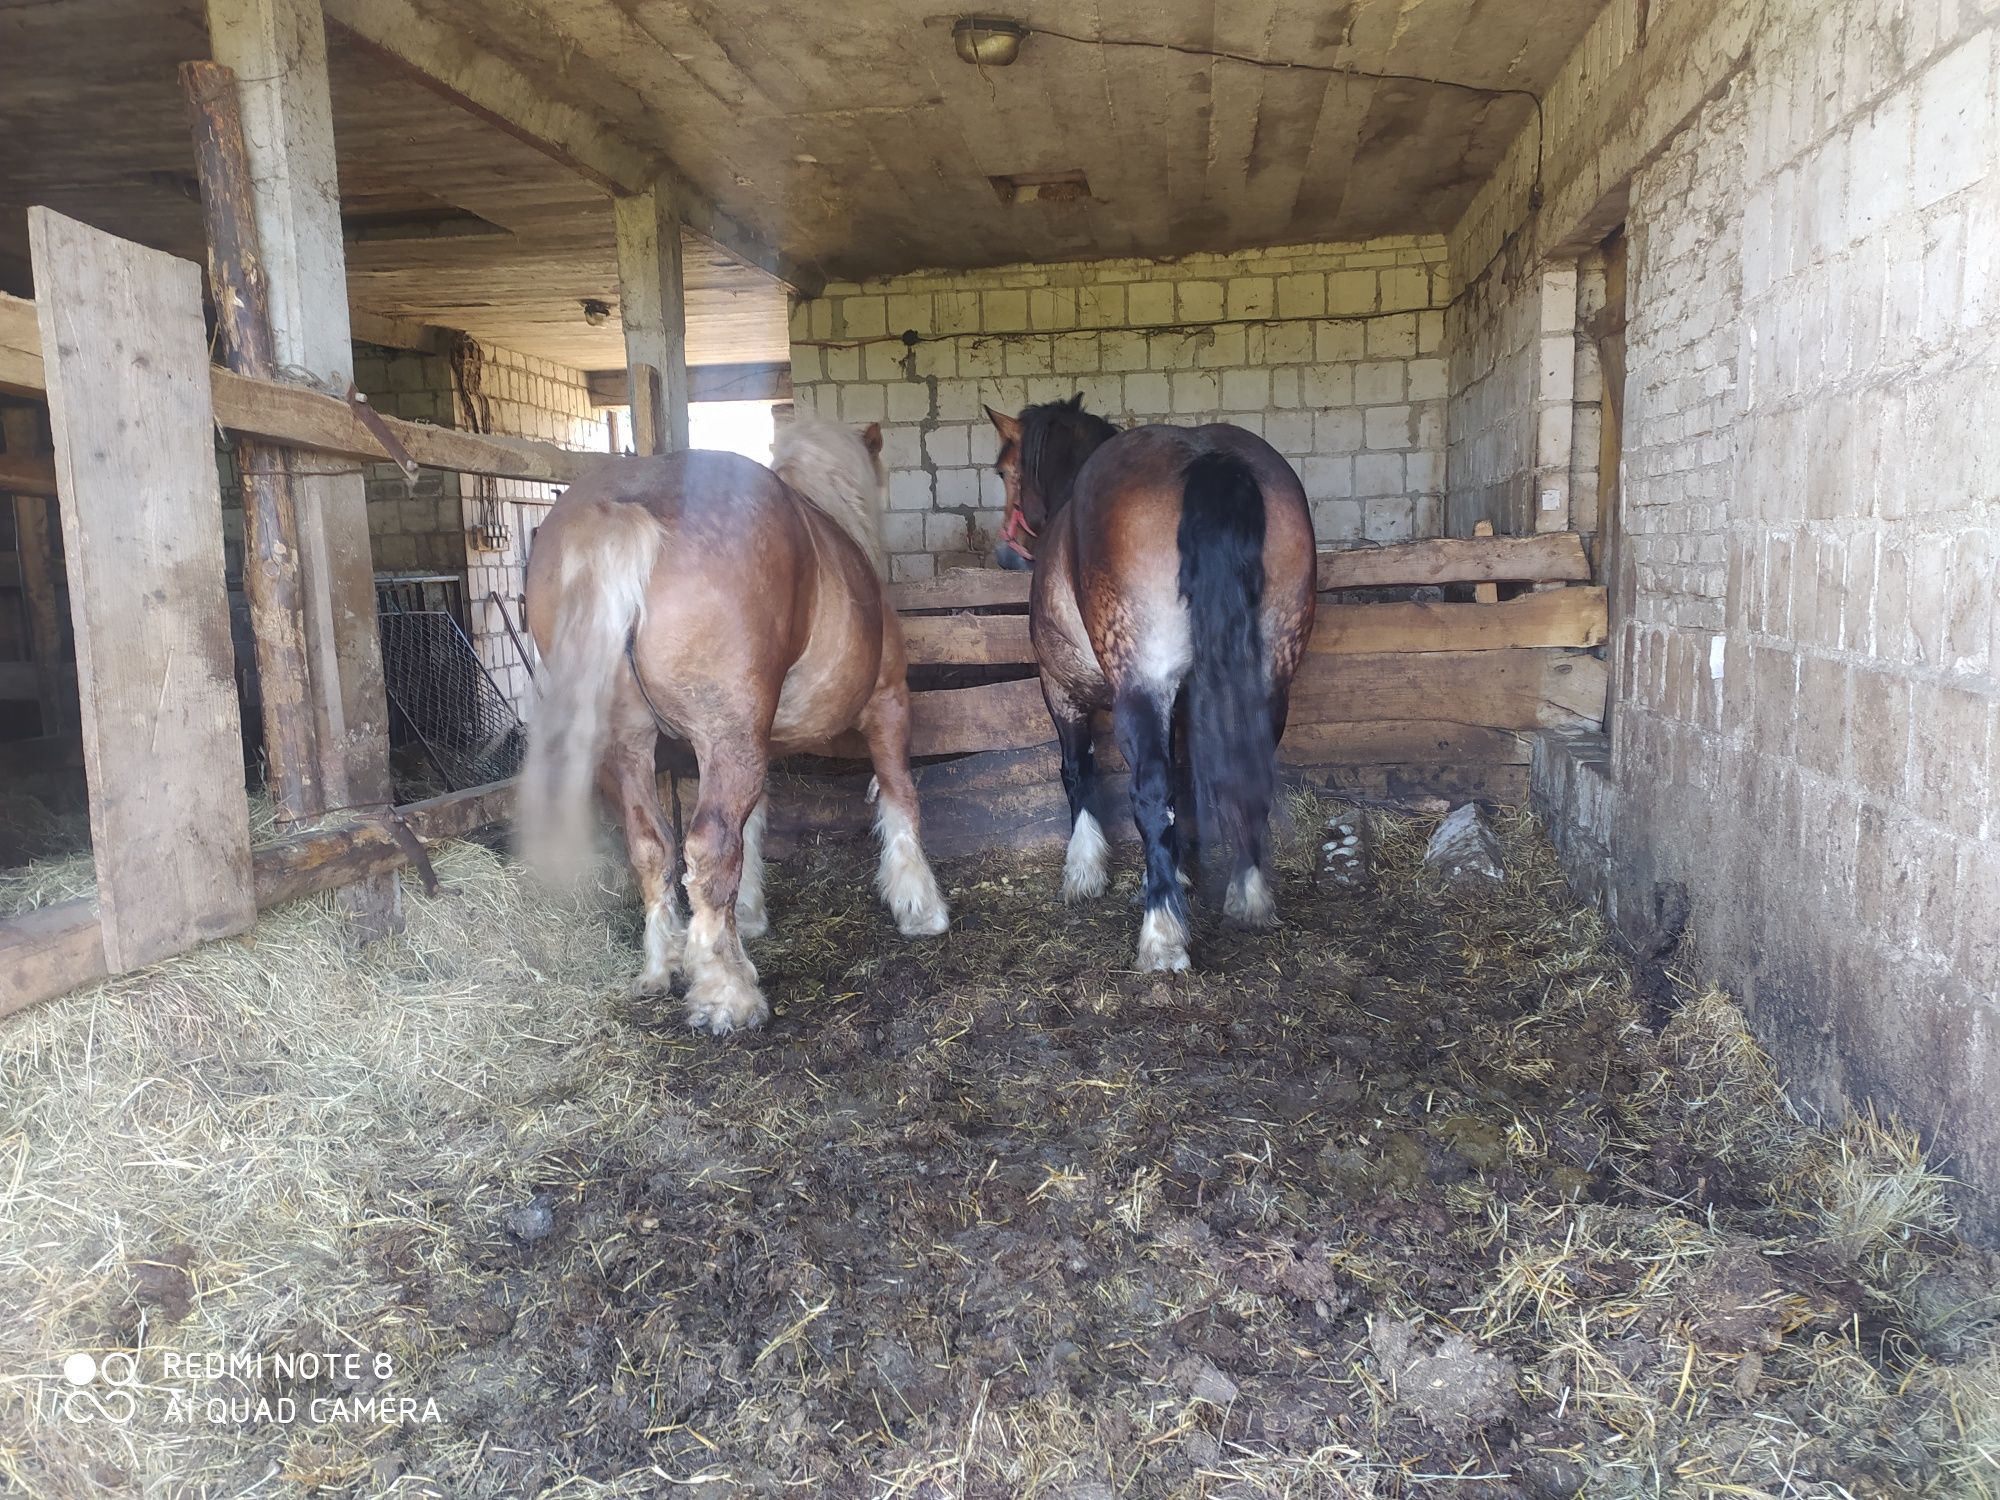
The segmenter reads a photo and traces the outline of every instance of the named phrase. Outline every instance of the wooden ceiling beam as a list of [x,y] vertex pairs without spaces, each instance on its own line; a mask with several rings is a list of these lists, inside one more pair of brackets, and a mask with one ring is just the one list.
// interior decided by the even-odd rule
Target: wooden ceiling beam
[[423,13],[409,0],[323,0],[326,18],[349,34],[362,50],[392,65],[432,90],[622,198],[660,186],[683,206],[683,223],[726,254],[808,296],[817,294],[825,277],[787,256],[718,208],[663,156],[627,139],[610,121],[555,96],[530,73],[452,27]]
[[[746,363],[689,366],[689,402],[746,401],[787,401],[792,397],[791,374],[789,363]],[[590,402],[595,407],[623,407],[628,401],[628,371],[604,369],[585,372]]]
[[350,306],[350,324],[354,340],[388,348],[435,354],[445,352],[454,331],[416,320],[387,314],[381,314]]

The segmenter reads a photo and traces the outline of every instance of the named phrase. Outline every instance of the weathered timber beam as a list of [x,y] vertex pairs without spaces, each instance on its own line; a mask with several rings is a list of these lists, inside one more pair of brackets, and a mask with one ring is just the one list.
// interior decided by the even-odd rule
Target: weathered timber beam
[[1579,537],[1570,532],[1529,536],[1482,538],[1436,538],[1381,546],[1324,551],[1319,554],[1319,588],[1325,590],[1356,587],[1403,586],[1486,581],[1587,581],[1591,571]]
[[[379,463],[390,459],[374,436],[343,400],[299,384],[243,375],[215,366],[210,373],[215,420],[224,429],[287,446]],[[465,432],[380,415],[379,419],[416,462],[427,467],[545,483],[571,484],[610,459],[609,455],[575,452],[535,440]],[[0,294],[0,381],[12,370],[24,394],[39,395],[46,391],[35,302]]]
[[[268,786],[284,820],[299,821],[325,809],[306,633],[305,588],[295,499],[288,462],[277,445],[239,437],[235,451],[242,486],[245,541],[243,576],[250,612],[258,671]],[[218,63],[197,60],[181,64],[180,75],[187,96],[207,235],[208,274],[222,355],[236,373],[269,378],[276,365],[276,353],[235,74]]]
[[[1533,593],[1492,605],[1432,602],[1320,603],[1308,651],[1325,654],[1458,652],[1520,648],[1588,648],[1603,644],[1607,634],[1606,594],[1600,587],[1571,587]],[[1034,659],[1026,615],[960,613],[906,616],[901,622],[908,658],[913,665],[1033,665]]]
[[768,274],[806,296],[817,295],[825,277],[783,254],[701,195],[661,153],[631,142],[610,122],[577,105],[554,97],[543,79],[468,38],[461,30],[420,10],[411,0],[324,0],[325,15],[368,52],[415,78],[421,84],[617,195],[640,193],[661,183],[682,206],[682,222],[726,254]]
[[52,459],[44,455],[10,452],[0,452],[0,493],[40,496],[54,496],[57,492],[55,467]]
[[0,391],[15,395],[42,396],[46,389],[36,308],[33,301],[0,292]]
[[[1569,532],[1518,537],[1440,538],[1318,553],[1318,586],[1321,591],[1360,587],[1412,586],[1481,581],[1538,582],[1581,582],[1590,579],[1590,565],[1579,537]],[[892,586],[889,594],[898,610],[957,609],[1025,605],[1031,574],[991,568],[959,568]]]
[[[93,900],[83,898],[0,920],[0,1017],[109,976],[100,915]],[[257,907],[267,908],[407,865],[409,855],[384,818],[346,820],[327,828],[292,836],[252,850],[252,876]],[[506,818],[511,804],[512,783],[493,783],[398,808],[398,817],[425,844],[461,836]]]
[[416,320],[350,307],[350,324],[354,340],[387,348],[407,350],[430,354],[443,353],[449,338],[449,331]]
[[[793,396],[789,363],[747,363],[688,367],[689,402],[788,400]],[[599,407],[627,405],[628,398],[628,372],[624,370],[594,370],[585,373],[590,404]]]

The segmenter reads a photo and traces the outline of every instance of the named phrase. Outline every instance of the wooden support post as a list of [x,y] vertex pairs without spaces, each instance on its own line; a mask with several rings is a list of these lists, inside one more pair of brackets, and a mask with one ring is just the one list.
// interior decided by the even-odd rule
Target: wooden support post
[[240,717],[234,681],[200,276],[193,265],[115,238],[37,207],[29,223],[77,648],[81,714],[104,950],[111,971],[123,971],[250,926],[255,915],[247,805],[241,776]]
[[[12,501],[21,584],[25,605],[28,657],[35,667],[41,733],[45,738],[64,734],[75,728],[75,698],[64,671],[52,519],[53,495],[37,490],[15,494]],[[32,408],[11,408],[0,414],[0,434],[4,434],[5,453],[24,467],[41,461],[44,446],[39,412]]]
[[642,455],[671,451],[661,440],[664,396],[659,370],[646,363],[634,363],[629,369],[629,395],[634,453]]
[[[1474,585],[1474,598],[1476,603],[1489,604],[1498,603],[1497,584],[1492,582],[1481,582]],[[1485,538],[1494,536],[1494,526],[1491,520],[1481,520],[1474,524],[1474,537]]]
[[[685,349],[685,321],[680,206],[665,183],[614,201],[621,304],[635,424],[635,448],[640,454],[682,450],[688,446],[688,380]],[[659,414],[649,435],[639,424],[642,408]],[[658,399],[644,371],[656,372]]]
[[[302,371],[337,395],[352,383],[352,348],[323,18],[319,0],[206,0],[213,57],[236,74],[258,240],[266,275],[275,358],[281,370]],[[328,806],[377,807],[391,803],[387,722],[364,480],[353,463],[298,454],[292,459],[293,489],[304,579],[305,639],[312,675],[322,794]],[[399,892],[393,875],[354,889],[346,900],[364,937],[401,927]]]
[[[313,686],[305,640],[304,586],[287,454],[276,445],[240,437],[234,446],[243,490],[245,529],[244,582],[251,615],[260,688],[267,786],[284,822],[311,818],[323,812]],[[207,232],[209,278],[225,364],[239,373],[269,378],[277,364],[234,73],[217,63],[196,61],[182,64],[181,79],[188,101]]]

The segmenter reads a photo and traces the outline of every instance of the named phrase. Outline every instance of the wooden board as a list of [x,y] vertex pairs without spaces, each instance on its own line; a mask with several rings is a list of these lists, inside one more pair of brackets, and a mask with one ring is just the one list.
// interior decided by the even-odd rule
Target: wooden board
[[899,611],[1024,606],[1028,603],[1031,573],[982,567],[947,569],[931,578],[912,580],[889,586],[891,603]]
[[[213,366],[209,372],[215,421],[229,430],[285,446],[379,462],[390,456],[343,399],[293,382],[250,377]],[[574,452],[531,439],[463,432],[381,415],[380,420],[418,464],[445,470],[568,485],[611,459],[610,455]],[[36,303],[0,293],[0,387],[36,396],[46,389]]]
[[113,972],[134,968],[203,940],[247,929],[255,915],[228,604],[200,279],[195,267],[39,208],[30,212],[30,233],[59,482],[105,958]]
[[1319,587],[1323,590],[1354,587],[1413,586],[1482,581],[1587,581],[1591,572],[1579,538],[1571,533],[1523,537],[1469,538],[1439,538],[1319,553]]
[[1528,765],[1532,746],[1525,732],[1433,720],[1399,720],[1347,723],[1303,723],[1293,718],[1280,745],[1281,760],[1296,766],[1337,766],[1431,764]]
[[103,978],[111,972],[106,957],[102,921],[93,901],[75,900],[0,920],[0,1017]]
[[1021,665],[1034,663],[1026,614],[984,615],[957,613],[942,615],[912,615],[901,620],[908,658],[912,665]]
[[[1526,537],[1442,538],[1318,553],[1318,589],[1436,585],[1477,581],[1584,582],[1592,575],[1580,538],[1569,532]],[[985,608],[1027,604],[1031,574],[992,568],[960,568],[891,586],[890,597],[898,611]]]
[[40,455],[10,451],[0,452],[0,493],[45,497],[56,495],[56,478],[53,462]]
[[[379,462],[389,455],[344,400],[288,382],[253,378],[217,368],[212,373],[216,421],[229,430],[287,446]],[[572,483],[611,456],[574,453],[530,439],[470,433],[383,416],[379,418],[417,464],[440,469],[549,483]]]
[[1552,650],[1500,650],[1411,654],[1307,655],[1294,682],[1290,721],[1298,725],[1441,720],[1494,729],[1532,729],[1602,721],[1606,664],[1589,654]]
[[1031,678],[972,687],[912,693],[911,756],[926,757],[1025,747],[1053,740],[1053,732],[1037,679]]
[[[1324,734],[1328,726],[1396,722],[1432,724],[1442,721],[1472,729],[1521,730],[1602,721],[1605,664],[1588,654],[1555,650],[1501,649],[1459,652],[1309,653],[1294,684],[1290,720],[1302,733],[1311,725],[1321,745],[1337,743]],[[1025,747],[1050,742],[1053,734],[1036,680],[1032,679],[912,694],[912,755],[923,757]]]
[[1590,648],[1606,640],[1606,602],[1603,588],[1569,587],[1525,595],[1503,603],[1388,602],[1363,604],[1321,603],[1308,651],[1327,654],[1452,652],[1544,647]]
[[[1542,647],[1588,648],[1602,644],[1606,637],[1606,602],[1603,588],[1570,586],[1491,605],[1429,602],[1321,603],[1309,651],[1332,654],[1462,651]],[[1034,658],[1025,615],[953,614],[907,616],[902,622],[910,661],[917,665],[1033,665]]]
[[[74,900],[0,921],[0,1017],[109,976],[100,916],[92,900]],[[409,855],[384,817],[347,819],[330,827],[257,847],[252,860],[255,903],[264,909],[407,865]],[[505,820],[511,813],[513,783],[492,783],[404,806],[396,814],[423,844],[458,837]]]
[[46,387],[36,309],[34,302],[0,292],[0,391],[29,396],[40,395]]

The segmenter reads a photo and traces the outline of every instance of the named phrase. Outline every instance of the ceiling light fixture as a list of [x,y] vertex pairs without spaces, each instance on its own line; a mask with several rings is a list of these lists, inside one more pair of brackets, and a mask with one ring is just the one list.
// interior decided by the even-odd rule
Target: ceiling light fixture
[[957,55],[968,64],[985,67],[1006,67],[1015,61],[1028,31],[1026,26],[1011,20],[986,17],[963,17],[953,25],[953,38]]

